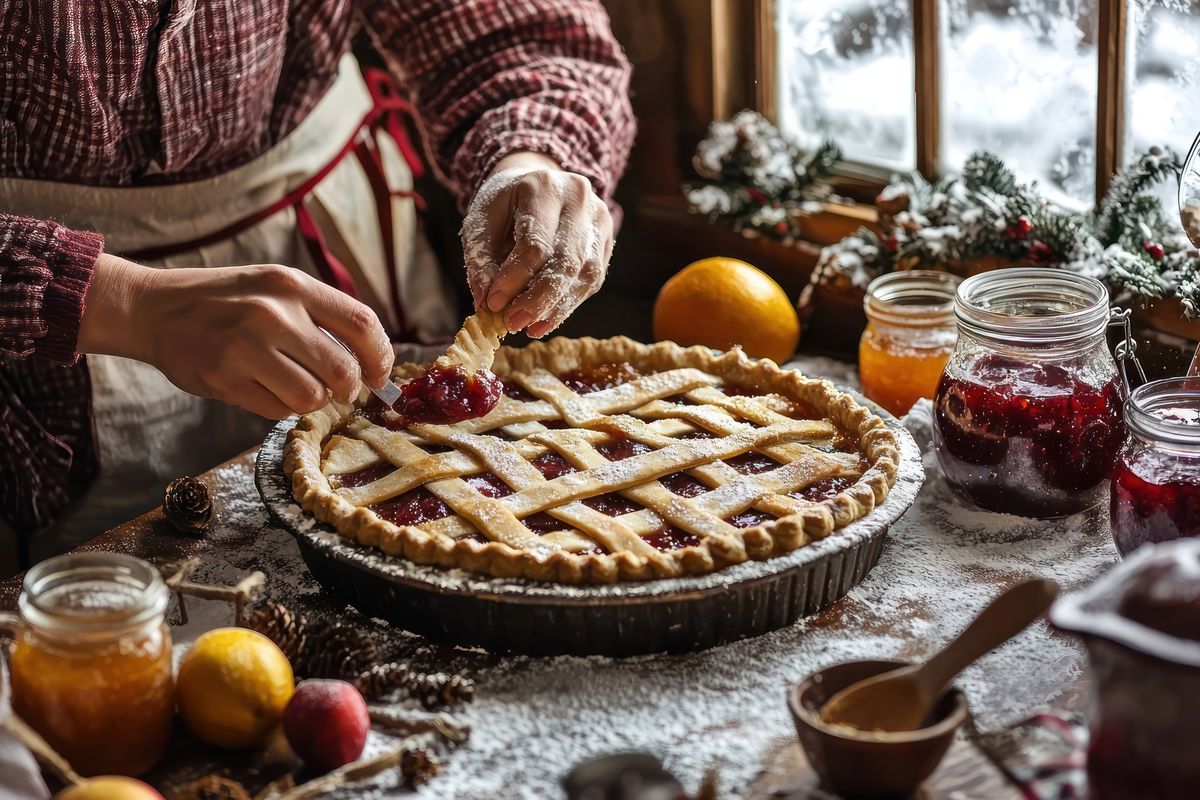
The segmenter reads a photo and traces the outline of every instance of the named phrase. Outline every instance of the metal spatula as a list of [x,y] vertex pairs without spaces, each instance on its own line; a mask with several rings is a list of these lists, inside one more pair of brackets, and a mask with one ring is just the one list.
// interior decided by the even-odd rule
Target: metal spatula
[[[379,387],[367,386],[371,393],[390,408],[394,408],[396,404],[401,398],[401,389],[390,379]],[[350,348],[330,332],[322,328],[321,330],[331,339],[340,346],[357,359],[357,357]]]

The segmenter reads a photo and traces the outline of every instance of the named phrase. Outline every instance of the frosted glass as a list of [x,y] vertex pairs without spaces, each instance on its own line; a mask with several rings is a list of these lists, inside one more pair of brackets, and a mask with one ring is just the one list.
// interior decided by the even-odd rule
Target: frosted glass
[[[1200,0],[1133,0],[1130,7],[1131,51],[1129,62],[1132,66],[1126,123],[1125,158],[1156,145],[1171,147],[1181,159],[1185,157],[1193,140],[1200,131]],[[1159,194],[1170,217],[1176,208],[1175,184],[1161,186]]]
[[915,167],[915,121],[912,29],[908,0],[777,0],[779,127],[807,148],[830,136],[841,147],[846,159],[904,171]]
[[975,150],[989,150],[1002,156],[1023,180],[1036,180],[1046,197],[1075,208],[1092,205],[1095,185],[1095,119],[1097,104],[1097,0],[943,0],[943,27],[946,44],[942,54],[943,78],[943,169],[957,170]]

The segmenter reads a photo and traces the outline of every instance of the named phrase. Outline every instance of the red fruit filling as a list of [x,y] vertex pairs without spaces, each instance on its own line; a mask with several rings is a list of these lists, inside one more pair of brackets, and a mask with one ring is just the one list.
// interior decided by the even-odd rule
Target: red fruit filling
[[[824,416],[812,406],[804,402],[792,400],[789,408],[783,412],[786,416],[796,419],[820,419]],[[732,383],[726,383],[721,388],[722,392],[728,396],[760,396],[764,394],[762,390],[748,385]]]
[[820,480],[802,489],[792,493],[793,496],[803,500],[818,502],[831,498],[853,485],[855,481],[853,478],[833,477]]
[[1058,365],[1030,363],[998,355],[987,355],[969,367],[964,377],[944,375],[936,392],[934,438],[939,460],[949,485],[969,500],[986,509],[1038,518],[1060,517],[1092,507],[1100,501],[1125,433],[1119,384],[1115,377],[1099,386],[1085,382],[1077,372]]
[[484,416],[496,406],[503,391],[502,382],[490,370],[479,370],[472,374],[458,367],[442,367],[436,365],[401,387],[401,397],[394,409],[408,422],[422,422],[438,424],[450,424]]
[[[498,402],[501,392],[514,400],[531,401],[537,399],[516,384],[502,382],[486,370],[472,377],[460,370],[435,367],[402,388],[404,395],[397,410],[407,423],[415,421],[449,423],[486,414]],[[380,517],[398,525],[419,525],[452,515],[452,510],[423,486],[369,507]],[[612,388],[639,378],[641,374],[629,363],[609,363],[568,372],[559,378],[576,393],[585,394]],[[674,526],[666,526],[643,537],[656,549],[669,551],[699,544],[701,538]],[[582,500],[585,505],[612,517],[641,511],[643,506],[615,492]],[[610,442],[597,446],[597,451],[613,462],[650,452],[650,446],[616,435]],[[692,498],[711,490],[708,485],[680,471],[663,477],[660,482],[675,495]],[[763,454],[751,452],[726,460],[739,474],[758,474],[779,467],[779,463]],[[463,479],[485,497],[497,498],[513,494],[513,490],[493,473],[485,472]],[[552,451],[530,462],[549,480],[578,471],[564,457]],[[335,478],[339,487],[363,486],[390,473],[394,467],[385,463]],[[836,478],[818,482],[793,494],[813,501],[832,496],[854,481]],[[529,529],[541,535],[564,528],[564,523],[543,512],[522,520]],[[774,518],[752,508],[731,516],[727,521],[738,528],[752,527]],[[381,404],[369,404],[360,412],[379,424],[395,427]],[[754,388],[730,385],[723,388],[728,395],[756,395],[762,393]],[[801,419],[819,416],[808,406],[796,403],[790,415]],[[698,430],[681,438],[711,438],[712,434]],[[489,541],[478,532],[466,537],[481,542]],[[545,422],[546,427],[563,427],[563,422]],[[585,552],[603,553],[598,547]]]
[[560,380],[579,395],[612,388],[635,380],[642,375],[637,369],[627,362],[607,363],[578,369],[561,375]]
[[[426,488],[418,487],[390,500],[369,506],[379,517],[398,525],[418,525],[451,516],[452,510]],[[699,544],[700,538],[674,526],[666,526],[645,536],[645,540],[657,549],[669,551]],[[642,506],[621,494],[613,492],[582,500],[585,505],[609,516],[621,516],[642,510]],[[701,481],[680,471],[660,479],[668,490],[682,497],[695,497],[711,489]],[[513,490],[495,474],[484,472],[463,479],[484,497],[498,498],[512,494]],[[625,438],[616,438],[596,449],[609,459],[615,461],[650,452],[650,446]],[[393,472],[393,466],[385,463],[335,477],[339,487],[360,487]],[[530,462],[549,480],[578,471],[560,454],[550,452]],[[762,454],[747,453],[727,461],[741,474],[755,474],[779,467],[778,463]],[[563,529],[565,523],[543,512],[524,519],[524,525],[540,535]],[[748,509],[726,520],[738,528],[749,528],[774,518],[754,509]],[[822,481],[796,494],[805,497],[814,491],[829,491]],[[483,543],[488,539],[475,532],[469,538]],[[602,553],[598,547],[585,552]]]

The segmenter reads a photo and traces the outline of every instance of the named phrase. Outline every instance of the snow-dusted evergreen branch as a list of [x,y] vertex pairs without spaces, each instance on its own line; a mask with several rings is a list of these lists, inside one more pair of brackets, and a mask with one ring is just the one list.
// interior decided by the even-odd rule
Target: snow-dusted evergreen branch
[[829,179],[841,153],[834,144],[828,141],[806,154],[793,142],[787,139],[770,121],[753,111],[741,111],[729,121],[714,121],[698,146],[692,165],[703,181],[683,187],[690,210],[749,235],[763,235],[789,242],[799,237],[803,211],[830,194]]

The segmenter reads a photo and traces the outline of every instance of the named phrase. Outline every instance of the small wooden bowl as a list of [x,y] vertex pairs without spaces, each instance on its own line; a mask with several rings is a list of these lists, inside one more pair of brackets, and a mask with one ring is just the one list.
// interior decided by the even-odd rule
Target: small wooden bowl
[[820,719],[820,709],[834,694],[858,681],[904,665],[901,661],[855,661],[843,663],[815,672],[789,690],[788,702],[800,742],[811,765],[829,788],[841,794],[865,797],[904,796],[911,793],[935,770],[951,744],[956,731],[968,715],[966,699],[959,690],[952,688],[941,698],[932,715],[935,723],[918,731],[900,733],[862,732],[845,727],[828,725]]

